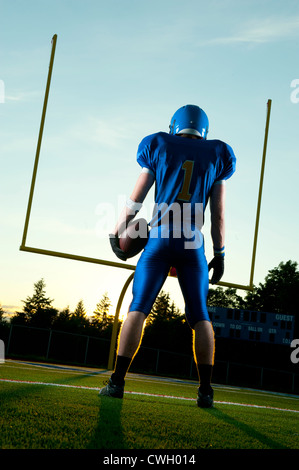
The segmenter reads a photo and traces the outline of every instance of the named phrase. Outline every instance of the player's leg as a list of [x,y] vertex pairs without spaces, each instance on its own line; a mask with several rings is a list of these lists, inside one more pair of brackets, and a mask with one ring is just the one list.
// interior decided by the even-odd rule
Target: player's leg
[[114,371],[111,377],[112,381],[117,385],[124,386],[124,380],[131,363],[139,349],[141,343],[144,324],[147,316],[142,312],[135,311],[127,313],[128,314],[122,326],[119,337],[119,341],[115,366]]
[[204,321],[199,321],[195,324],[193,332],[193,349],[194,359],[197,366],[198,375],[200,384],[198,396],[199,396],[198,403],[199,406],[212,406],[213,400],[213,390],[211,386],[211,382],[214,363],[215,344],[213,327],[210,321],[202,320]]
[[[118,343],[118,349],[115,368],[113,373],[107,386],[99,392],[102,396],[104,394],[111,396],[122,397],[125,377],[132,361],[140,347],[145,319],[150,312],[153,304],[164,283],[170,269],[170,265],[165,256],[165,251],[161,250],[160,240],[153,239],[148,243],[137,264],[134,277],[133,286],[133,299],[129,309],[129,312],[120,333]],[[167,240],[162,240],[162,244],[167,244]],[[111,387],[115,387],[115,395],[113,388]]]
[[137,265],[134,277],[133,286],[133,299],[131,303],[127,317],[124,323],[119,336],[117,358],[115,370],[115,376],[121,380],[121,374],[125,378],[124,370],[120,370],[118,365],[121,360],[125,367],[126,360],[121,358],[128,358],[127,363],[127,371],[140,346],[146,318],[150,312],[153,304],[161,288],[164,283],[169,271],[169,264],[165,259],[152,255],[152,250],[146,250],[142,255]]
[[[178,278],[186,304],[186,317],[189,324],[193,331],[193,351],[194,357],[197,367],[200,385],[199,393],[204,399],[198,399],[198,406],[212,406],[213,400],[213,391],[211,387],[211,380],[214,361],[215,344],[214,339],[214,334],[208,313],[206,304],[209,285],[208,268],[203,247],[201,249],[185,251],[184,262],[179,262],[177,266],[177,272]],[[210,397],[206,400],[205,401],[205,397]]]
[[142,338],[143,329],[146,318],[146,316],[143,312],[135,311],[130,311],[127,316],[122,326],[119,338],[118,355],[133,358],[138,348]]
[[197,364],[205,364],[214,365],[215,342],[214,337],[214,333],[213,328],[211,322],[206,320],[202,320],[197,322],[194,327],[193,332],[193,350],[195,359]]

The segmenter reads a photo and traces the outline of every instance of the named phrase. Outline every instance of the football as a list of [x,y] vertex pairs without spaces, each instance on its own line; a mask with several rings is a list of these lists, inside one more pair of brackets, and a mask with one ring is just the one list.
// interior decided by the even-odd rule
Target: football
[[119,247],[127,256],[129,258],[136,256],[139,252],[143,250],[147,242],[148,238],[148,224],[145,218],[141,218],[134,221],[134,220],[129,223],[126,229],[121,234],[119,238]]

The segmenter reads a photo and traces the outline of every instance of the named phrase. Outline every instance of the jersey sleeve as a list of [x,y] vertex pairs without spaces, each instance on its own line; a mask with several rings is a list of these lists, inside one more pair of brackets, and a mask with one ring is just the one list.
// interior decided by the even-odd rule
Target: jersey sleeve
[[232,148],[227,144],[225,144],[223,151],[223,155],[221,169],[215,181],[215,183],[219,182],[219,183],[230,178],[234,173],[236,169],[236,158]]
[[141,142],[138,147],[137,156],[137,161],[139,165],[143,168],[145,168],[150,171],[154,176],[156,172],[155,169],[154,161],[152,153],[153,153],[151,148],[152,136],[149,136],[144,138]]

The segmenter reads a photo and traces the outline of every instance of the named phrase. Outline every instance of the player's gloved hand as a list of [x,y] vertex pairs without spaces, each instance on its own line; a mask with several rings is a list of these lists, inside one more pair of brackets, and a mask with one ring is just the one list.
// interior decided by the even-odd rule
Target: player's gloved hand
[[224,247],[220,249],[214,249],[214,257],[211,261],[208,266],[209,271],[213,268],[213,272],[211,280],[211,284],[215,284],[219,282],[222,277],[224,273],[224,258],[225,254]]
[[119,240],[118,236],[113,234],[109,234],[110,244],[113,251],[117,257],[123,261],[126,261],[127,259],[126,255],[124,251],[120,249],[119,244]]

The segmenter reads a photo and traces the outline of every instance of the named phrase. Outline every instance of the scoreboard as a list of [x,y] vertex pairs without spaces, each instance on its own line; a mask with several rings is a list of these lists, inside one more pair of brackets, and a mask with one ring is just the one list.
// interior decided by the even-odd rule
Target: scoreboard
[[284,344],[289,345],[294,337],[294,333],[295,319],[294,315],[289,315],[267,312],[263,312],[247,310],[207,306],[209,315],[213,325],[215,336],[226,338],[233,338],[243,340],[265,343],[278,344],[282,345]]

